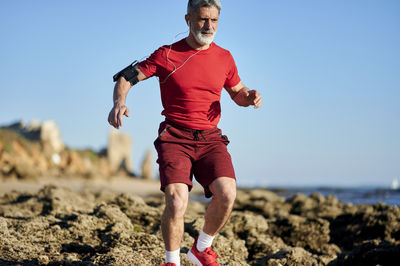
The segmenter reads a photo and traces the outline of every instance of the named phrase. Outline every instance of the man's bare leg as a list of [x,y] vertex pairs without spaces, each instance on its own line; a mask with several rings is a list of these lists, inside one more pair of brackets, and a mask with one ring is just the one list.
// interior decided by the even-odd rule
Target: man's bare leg
[[161,221],[161,227],[166,251],[173,251],[179,249],[184,230],[184,215],[187,207],[188,201],[188,197],[189,193],[187,185],[182,183],[176,183],[168,185],[165,189],[165,194],[166,206],[163,213]]
[[233,178],[225,177],[220,177],[213,181],[209,186],[210,190],[213,194],[213,198],[207,209],[205,217],[205,223],[203,228],[203,232],[211,236],[215,236],[223,227],[227,221],[231,213],[234,203],[236,196],[236,182]]

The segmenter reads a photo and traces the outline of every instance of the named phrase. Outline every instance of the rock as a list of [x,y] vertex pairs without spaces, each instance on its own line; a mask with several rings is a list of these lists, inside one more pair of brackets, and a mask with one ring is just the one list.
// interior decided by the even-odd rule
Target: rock
[[38,199],[43,203],[41,215],[54,215],[56,216],[64,214],[68,214],[79,213],[83,212],[88,209],[93,209],[94,205],[93,201],[88,198],[84,199],[83,197],[70,197],[75,194],[72,190],[52,185],[48,185],[41,189],[37,194]]
[[245,213],[234,211],[226,226],[222,232],[224,232],[228,235],[231,235],[231,233],[238,236],[245,236],[247,240],[252,237],[257,238],[261,235],[265,235],[268,234],[268,224],[266,220],[263,216],[254,214],[250,212],[243,212]]
[[0,235],[2,235],[4,237],[8,237],[9,235],[9,233],[7,223],[7,219],[2,217],[0,217]]
[[283,265],[304,266],[308,266],[319,265],[318,260],[317,258],[302,248],[298,247],[294,247],[294,248],[283,249],[276,253],[270,256],[268,260],[266,265]]
[[145,179],[149,180],[153,179],[153,161],[152,150],[150,149],[149,148],[146,152],[144,159],[142,163],[142,177]]
[[287,201],[291,206],[290,213],[298,215],[305,216],[309,218],[316,218],[320,217],[325,218],[334,218],[339,215],[343,213],[344,204],[338,201],[336,197],[331,196],[325,197],[317,193],[313,193],[310,197],[308,197],[302,194],[298,194],[293,197],[288,199]]
[[265,240],[270,239],[268,232],[268,224],[266,220],[260,215],[255,215],[250,212],[240,212],[234,211],[231,216],[228,222],[222,230],[220,234],[230,239],[240,239],[244,241],[245,246],[247,249],[248,259],[252,259],[257,258],[264,255],[268,253],[268,245],[263,245],[266,243]]
[[241,239],[229,238],[229,239],[224,236],[220,234],[216,236],[213,246],[213,249],[218,253],[219,257],[218,262],[223,265],[231,265],[233,261],[238,265],[247,265],[246,261],[249,255],[247,250],[245,241]]
[[259,214],[263,215],[267,218],[275,216],[284,216],[288,214],[291,207],[289,204],[285,204],[284,198],[278,197],[275,193],[268,191],[264,189],[257,189],[253,190],[245,191],[237,190],[237,198],[235,202],[234,209],[237,210],[243,210],[252,211]]
[[348,266],[353,265],[397,265],[400,259],[400,245],[392,243],[386,241],[372,240],[367,240],[358,245],[350,252],[346,252],[342,254],[334,261],[329,264],[333,266],[340,265]]
[[40,175],[40,171],[35,163],[35,162],[28,152],[25,147],[24,147],[17,141],[13,141],[12,143],[12,147],[14,152],[16,156],[12,158],[13,169],[18,178],[34,179]]
[[123,134],[113,130],[109,134],[109,142],[107,152],[107,156],[109,161],[110,167],[112,172],[116,172],[121,169],[122,169],[131,173],[133,172],[132,163],[131,147],[132,143],[131,137],[127,134]]
[[384,204],[377,204],[373,205],[359,205],[356,212],[344,213],[342,215],[338,216],[329,224],[332,229],[332,240],[336,243],[344,248],[344,249],[349,250],[353,248],[355,244],[358,244],[368,240],[374,239],[382,241],[387,241],[393,243],[400,243],[400,208],[397,206],[388,206]]
[[280,202],[280,203],[284,202],[284,200],[283,198],[278,196],[274,193],[265,189],[251,189],[248,193],[250,197],[251,200],[262,200],[268,202]]
[[62,168],[64,172],[64,174],[69,175],[77,174],[80,175],[84,174],[86,172],[86,168],[83,159],[76,151],[72,150],[69,150],[64,153],[63,154],[62,159],[60,165]]
[[[30,126],[26,127],[24,123],[20,122],[5,128],[0,128],[0,143],[5,144],[0,160],[1,161],[0,174],[7,177],[17,177],[22,179],[37,178],[44,175],[48,172],[53,164],[51,161],[51,156],[56,149],[56,151],[60,150],[63,145],[59,139],[52,137],[53,136],[50,132],[58,131],[54,122],[45,122],[44,124],[47,129],[42,130],[42,124],[36,124],[32,122]],[[43,140],[40,139],[41,132],[43,133],[48,132],[47,137]],[[54,146],[58,142],[58,147]]]
[[6,127],[7,128],[12,130],[16,132],[27,139],[31,141],[38,141],[42,143],[44,150],[49,156],[55,153],[59,153],[64,149],[64,145],[61,139],[61,135],[56,123],[52,120],[44,121],[42,124],[38,121],[34,120],[27,126],[24,121],[17,122]]
[[[151,197],[146,201],[137,196],[124,193],[116,193],[105,190],[99,192],[83,191],[78,193],[58,186],[46,186],[36,193],[23,193],[15,191],[0,195],[0,264],[7,262],[22,264],[29,262],[53,265],[65,264],[106,265],[157,265],[164,262],[164,245],[160,226],[163,209],[165,205],[163,197]],[[391,265],[400,259],[400,207],[381,204],[367,205],[346,205],[328,197],[324,198],[320,195],[298,196],[286,201],[276,197],[272,194],[259,191],[253,192],[247,190],[238,193],[238,204],[227,223],[216,237],[212,248],[219,253],[218,262],[223,265]],[[206,204],[199,202],[190,202],[185,218],[185,231],[182,241],[181,253],[186,253],[193,246],[194,238],[203,227]],[[335,216],[325,216],[321,206],[331,206],[340,209],[342,214]],[[182,265],[189,265],[187,259],[181,254]],[[271,212],[266,215],[263,208],[267,205]],[[257,208],[250,208],[252,200],[257,203]],[[298,214],[289,213],[290,209]],[[285,211],[277,211],[282,207]]]
[[[73,261],[85,261],[93,263],[110,263],[118,265],[135,265],[152,262],[161,263],[164,252],[160,233],[156,235],[151,234],[152,224],[143,225],[144,217],[153,216],[159,221],[160,213],[154,208],[147,206],[141,198],[136,197],[125,194],[118,195],[114,194],[104,197],[100,194],[96,196],[92,193],[76,193],[64,188],[53,186],[46,186],[39,193],[21,195],[15,192],[0,197],[0,261],[11,261],[18,262],[36,260],[46,263],[68,260]],[[141,231],[136,230],[138,226],[130,218],[141,219]],[[131,218],[123,211],[134,213]],[[158,256],[154,256],[154,250],[158,250]],[[154,210],[153,214],[149,213],[148,209]]]
[[53,121],[47,121],[43,122],[40,128],[40,140],[44,147],[44,152],[47,154],[51,155],[60,153],[64,148],[64,144],[61,140],[61,135],[59,130],[55,122]]
[[282,218],[275,221],[271,227],[270,233],[281,237],[285,243],[295,247],[301,247],[315,254],[320,254],[335,255],[340,252],[340,248],[334,244],[330,244],[330,226],[329,222],[321,218],[311,219],[295,215],[289,215],[288,217]]

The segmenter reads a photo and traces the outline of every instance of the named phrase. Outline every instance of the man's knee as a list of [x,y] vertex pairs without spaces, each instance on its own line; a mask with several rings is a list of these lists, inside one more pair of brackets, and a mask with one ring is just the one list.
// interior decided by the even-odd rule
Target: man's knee
[[223,191],[219,194],[216,194],[215,197],[221,207],[228,209],[232,208],[234,204],[236,197],[236,189],[232,189],[234,190],[227,190]]
[[236,184],[235,180],[231,178],[227,178],[223,177],[218,179],[211,184],[210,188],[213,194],[213,199],[217,202],[220,207],[229,209],[232,208],[236,198]]
[[188,201],[188,188],[186,184],[183,184],[179,183],[177,184],[171,184],[166,187],[165,192],[166,206],[165,208],[168,213],[174,217],[183,217],[185,213],[187,207]]

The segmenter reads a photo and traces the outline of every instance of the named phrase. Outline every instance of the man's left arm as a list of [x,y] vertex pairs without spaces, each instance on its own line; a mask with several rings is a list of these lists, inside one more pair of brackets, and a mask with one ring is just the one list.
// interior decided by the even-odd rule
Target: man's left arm
[[240,81],[237,85],[231,88],[225,87],[225,88],[230,95],[230,96],[235,103],[240,106],[246,107],[252,105],[253,105],[255,109],[260,107],[262,103],[262,98],[260,94],[257,90],[251,90],[248,88]]

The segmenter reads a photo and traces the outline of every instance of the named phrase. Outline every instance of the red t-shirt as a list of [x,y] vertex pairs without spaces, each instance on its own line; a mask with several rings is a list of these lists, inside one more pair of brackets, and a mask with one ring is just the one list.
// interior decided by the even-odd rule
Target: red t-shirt
[[[221,92],[223,87],[233,87],[238,84],[240,80],[234,60],[230,52],[212,42],[208,49],[199,51],[191,48],[184,39],[172,44],[171,50],[169,45],[163,46],[158,49],[148,58],[140,63],[140,68],[144,75],[148,77],[155,76],[159,77],[162,103],[164,109],[162,113],[169,121],[188,128],[201,130],[216,127],[220,119],[221,113],[220,102]],[[167,77],[174,69],[174,65],[179,69],[167,78]]]

